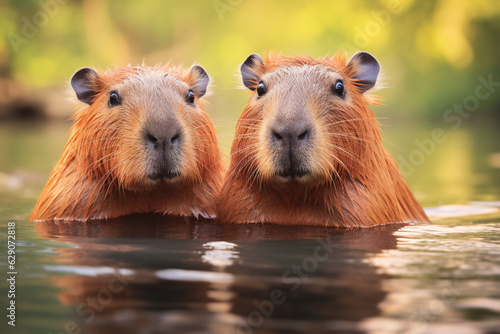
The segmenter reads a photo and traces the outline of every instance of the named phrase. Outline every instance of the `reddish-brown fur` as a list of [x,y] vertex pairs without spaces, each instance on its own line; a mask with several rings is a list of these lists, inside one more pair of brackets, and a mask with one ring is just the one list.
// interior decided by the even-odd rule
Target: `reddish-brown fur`
[[[339,53],[332,57],[314,59],[308,56],[300,57],[287,57],[276,54],[267,55],[261,67],[253,70],[259,77],[277,75],[272,73],[307,66],[343,78],[348,98],[340,102],[330,102],[312,97],[299,97],[309,99],[307,105],[318,133],[313,155],[313,175],[304,182],[279,182],[270,170],[271,157],[267,151],[261,131],[276,107],[294,82],[276,82],[277,90],[269,89],[273,94],[265,103],[258,100],[254,92],[236,125],[235,138],[232,145],[230,167],[218,201],[217,214],[219,221],[228,223],[267,222],[279,224],[348,227],[370,226],[394,222],[428,222],[428,219],[403,178],[394,160],[383,146],[377,119],[366,104],[377,104],[377,97],[362,94],[354,78],[359,70],[355,63],[346,64],[346,56]],[[315,77],[307,84],[322,87],[323,83],[315,81]]]
[[[82,220],[111,218],[134,213],[157,212],[174,215],[196,216],[200,215],[208,217],[214,214],[215,202],[222,180],[222,169],[220,152],[218,147],[215,128],[199,102],[187,111],[183,109],[173,110],[186,133],[186,148],[182,160],[182,175],[174,181],[150,180],[143,173],[145,161],[140,134],[146,111],[150,106],[167,109],[153,96],[159,96],[174,106],[182,106],[181,102],[172,102],[177,90],[185,91],[196,81],[196,75],[183,69],[165,66],[147,67],[134,67],[116,68],[99,74],[92,84],[92,88],[96,93],[94,100],[76,113],[68,142],[47,183],[29,219],[34,220]],[[118,86],[127,93],[127,109],[112,110],[107,108],[110,91]],[[153,98],[149,99],[142,93],[152,94]],[[168,96],[163,92],[170,92]]]

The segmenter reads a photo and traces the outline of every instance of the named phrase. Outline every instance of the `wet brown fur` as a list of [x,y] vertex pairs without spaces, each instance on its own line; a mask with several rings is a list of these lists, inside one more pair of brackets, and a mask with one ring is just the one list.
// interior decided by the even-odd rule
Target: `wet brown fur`
[[[272,75],[275,71],[310,65],[312,70],[324,71],[343,78],[347,94],[346,100],[338,102],[311,99],[306,103],[317,130],[316,146],[311,154],[313,174],[306,182],[278,182],[271,171],[271,159],[261,132],[269,117],[273,117],[273,109],[277,107],[293,82],[278,87],[266,105],[259,104],[254,93],[237,122],[235,137],[232,145],[230,166],[218,201],[217,216],[220,221],[232,223],[259,222],[294,225],[311,225],[345,227],[362,227],[397,222],[428,222],[428,219],[403,178],[394,160],[383,146],[377,119],[366,104],[377,104],[378,98],[367,93],[362,95],[354,77],[358,71],[356,64],[346,64],[346,56],[338,52],[334,57],[315,59],[308,56],[286,57],[275,53],[265,56],[263,65],[255,70],[259,77]],[[308,84],[321,86],[321,82],[312,81]]]
[[[150,100],[141,97],[142,92],[148,92],[155,96],[162,96],[163,90],[188,89],[196,80],[193,74],[180,68],[161,66],[149,67],[148,66],[116,68],[99,74],[92,84],[97,93],[92,105],[86,105],[75,114],[69,140],[46,185],[29,219],[34,220],[80,220],[112,218],[133,213],[156,212],[173,215],[196,216],[213,216],[216,199],[222,180],[221,158],[214,127],[199,101],[189,110],[174,110],[188,136],[183,159],[182,176],[174,181],[150,181],[144,174],[144,157],[141,147],[140,128],[144,121],[144,114]],[[124,85],[128,92],[130,106],[126,112],[120,109],[112,110],[107,108],[109,92],[118,85]],[[133,85],[126,86],[129,79],[133,81]],[[150,86],[149,81],[158,83]]]

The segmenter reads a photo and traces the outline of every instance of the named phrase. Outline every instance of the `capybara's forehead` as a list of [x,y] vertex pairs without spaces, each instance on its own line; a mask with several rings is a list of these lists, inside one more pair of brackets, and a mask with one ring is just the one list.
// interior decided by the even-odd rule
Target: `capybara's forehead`
[[326,66],[322,64],[302,64],[298,65],[290,65],[277,67],[269,71],[263,75],[263,79],[267,78],[284,83],[308,82],[314,83],[316,81],[323,81],[331,77],[341,77],[337,69],[330,66]]
[[183,80],[174,74],[156,70],[157,71],[146,71],[148,72],[141,71],[129,75],[125,77],[123,81],[120,82],[119,86],[123,89],[129,88],[139,90],[147,90],[149,91],[162,90],[167,87],[171,89],[180,88],[180,89],[185,88],[188,86]]
[[109,69],[99,76],[102,83],[109,85],[121,84],[124,85],[132,85],[149,84],[157,82],[170,83],[174,84],[175,83],[186,82],[190,79],[188,73],[180,67],[171,67],[163,65],[158,65],[153,67],[139,66],[116,67],[113,69]]
[[266,54],[264,57],[264,67],[266,72],[275,70],[281,68],[298,68],[306,66],[312,67],[315,66],[322,67],[326,69],[335,70],[340,70],[345,67],[346,63],[346,53],[337,52],[333,57],[329,57],[319,58],[315,59],[308,55],[300,56],[295,56],[288,57],[280,54],[274,53]]

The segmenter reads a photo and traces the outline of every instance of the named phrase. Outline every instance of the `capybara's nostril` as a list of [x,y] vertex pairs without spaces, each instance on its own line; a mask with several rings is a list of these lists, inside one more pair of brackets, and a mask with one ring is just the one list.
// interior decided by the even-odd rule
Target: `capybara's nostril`
[[172,143],[172,148],[177,148],[179,146],[180,142],[180,135],[181,134],[177,133],[170,139],[171,145]]
[[271,139],[273,144],[277,147],[288,147],[295,148],[303,145],[308,143],[310,139],[311,135],[310,127],[297,126],[293,125],[284,126],[283,129],[280,129],[281,131],[276,130],[276,128],[271,130]]
[[283,140],[283,136],[281,135],[277,132],[273,130],[271,132],[273,142],[276,144],[278,144]]
[[155,150],[166,149],[177,149],[180,145],[181,140],[181,136],[180,132],[175,131],[172,136],[172,134],[165,133],[160,136],[151,134],[149,131],[145,135],[145,140],[148,147]]
[[307,141],[309,138],[309,132],[310,131],[306,130],[305,131],[301,133],[298,137],[298,141],[301,142],[307,142]]
[[147,137],[148,141],[152,142],[153,143],[157,143],[158,141],[158,139],[152,135],[151,134],[147,134]]
[[157,149],[159,145],[158,144],[158,140],[156,137],[149,133],[146,133],[145,137],[147,145],[152,148],[155,149]]

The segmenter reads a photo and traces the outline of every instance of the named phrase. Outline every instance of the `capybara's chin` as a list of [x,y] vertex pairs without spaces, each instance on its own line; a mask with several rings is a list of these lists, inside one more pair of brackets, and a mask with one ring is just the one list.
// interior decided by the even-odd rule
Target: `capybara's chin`
[[317,171],[308,165],[305,164],[299,167],[295,168],[291,168],[279,162],[275,162],[273,170],[270,176],[269,181],[274,183],[279,184],[284,186],[297,184],[308,185],[320,184],[324,182],[328,182],[328,179],[321,171]]
[[[301,158],[304,162],[293,164],[291,165],[295,167],[290,167],[290,165],[285,165],[279,160],[274,162],[271,172],[267,172],[266,170],[260,171],[256,175],[263,175],[261,180],[270,184],[274,184],[282,187],[307,186],[311,187],[329,183],[332,179],[331,174],[337,171],[332,171],[333,165],[329,169],[325,167],[322,168],[316,161],[308,161],[308,159],[313,159],[306,155]],[[266,177],[266,172],[269,175]],[[312,148],[311,151],[315,151]]]
[[293,225],[311,225],[345,227],[371,226],[393,222],[429,222],[427,217],[409,189],[394,160],[383,147],[377,120],[367,105],[376,103],[378,99],[369,93],[375,87],[380,67],[374,57],[364,51],[354,55],[348,63],[340,53],[331,58],[287,57],[276,54],[269,55],[264,59],[256,54],[250,55],[241,66],[243,82],[253,93],[237,123],[231,151],[231,163],[217,204],[217,216],[222,222],[237,223],[260,222]]
[[75,121],[68,142],[45,187],[31,215],[29,220],[82,220],[112,218],[135,213],[159,212],[163,214],[210,217],[214,215],[216,200],[222,180],[222,167],[215,129],[202,106],[209,80],[208,74],[197,64],[187,71],[177,67],[159,66],[120,67],[99,73],[90,68],[84,68],[75,73],[70,83],[82,107],[74,117]]
[[[141,152],[141,154],[130,155],[128,151],[116,155],[122,157],[113,164],[116,166],[116,175],[118,184],[129,190],[138,191],[142,188],[168,186],[168,184],[188,184],[203,180],[197,180],[197,176],[200,172],[200,165],[195,162],[198,160],[196,149],[187,147],[184,144],[174,149],[170,148],[163,150],[152,150],[144,143],[138,142],[132,152]],[[191,160],[191,167],[184,160]],[[194,156],[189,159],[185,156]]]

